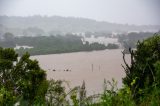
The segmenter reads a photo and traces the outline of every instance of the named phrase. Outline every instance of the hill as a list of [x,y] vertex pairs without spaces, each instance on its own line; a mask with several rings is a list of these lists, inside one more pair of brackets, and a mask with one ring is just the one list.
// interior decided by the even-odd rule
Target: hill
[[16,35],[25,35],[28,31],[36,33],[37,35],[40,34],[46,33],[55,34],[72,33],[89,32],[106,32],[108,33],[115,32],[119,33],[118,32],[139,31],[153,31],[155,32],[159,30],[160,29],[160,25],[142,25],[140,26],[136,25],[132,25],[124,24],[126,25],[121,24],[111,23],[102,21],[98,21],[90,19],[83,18],[69,17],[51,16],[52,17],[42,16],[30,16],[26,17],[14,16],[0,16],[0,32],[1,34],[5,32],[10,32]]

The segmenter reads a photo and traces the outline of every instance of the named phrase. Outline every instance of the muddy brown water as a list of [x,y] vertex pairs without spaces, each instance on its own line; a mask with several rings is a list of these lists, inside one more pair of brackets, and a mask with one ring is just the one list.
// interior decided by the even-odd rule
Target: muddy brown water
[[[103,91],[103,85],[104,79],[109,80],[111,80],[113,78],[118,81],[118,86],[119,88],[122,87],[122,77],[126,76],[125,75],[124,71],[121,65],[121,64],[125,64],[123,62],[122,55],[121,51],[124,51],[121,49],[117,49],[115,50],[104,50],[100,51],[84,52],[67,53],[59,54],[42,55],[34,56],[30,57],[33,59],[37,59],[38,60],[40,65],[47,73],[47,79],[65,80],[66,81],[69,83],[70,87],[78,86],[82,84],[83,80],[85,81],[87,93],[90,94],[94,94],[99,93]],[[129,55],[126,55],[126,58],[127,62],[131,62],[130,61]],[[52,71],[55,70],[57,71]]]

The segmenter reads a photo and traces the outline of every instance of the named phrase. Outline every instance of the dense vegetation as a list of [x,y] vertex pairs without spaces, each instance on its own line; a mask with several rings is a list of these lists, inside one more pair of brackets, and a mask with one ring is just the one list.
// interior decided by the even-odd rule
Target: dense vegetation
[[40,68],[38,64],[38,61],[34,60],[33,61],[29,59],[29,55],[28,53],[24,54],[18,61],[18,56],[13,49],[6,49],[0,48],[0,83],[0,105],[4,106],[8,106],[12,105],[18,101],[23,101],[23,103],[27,105],[31,105],[35,103],[35,102],[39,103],[40,101],[44,101],[47,89],[48,83],[47,85],[46,75],[45,71]]
[[142,41],[147,38],[153,36],[154,33],[150,32],[132,32],[130,33],[126,34],[128,35],[123,34],[119,34],[118,36],[118,40],[123,46],[123,47],[128,49],[129,48],[136,48],[136,45],[138,41]]
[[40,68],[37,61],[29,59],[29,54],[27,53],[23,55],[20,59],[17,58],[18,56],[13,49],[6,49],[0,48],[0,91],[0,105],[5,106],[11,106],[16,103],[18,103],[23,106],[27,105],[31,106],[35,105],[36,106],[44,105],[49,106],[105,106],[159,106],[160,104],[160,35],[157,34],[152,37],[145,40],[137,43],[137,50],[134,51],[130,49],[131,57],[131,65],[128,65],[125,60],[125,55],[122,51],[125,66],[123,66],[126,73],[126,77],[122,79],[124,86],[120,89],[116,88],[117,83],[113,78],[112,81],[108,81],[104,80],[104,90],[103,94],[100,94],[89,96],[86,95],[85,82],[83,82],[82,86],[76,87],[66,92],[64,85],[65,81],[58,81],[52,80],[48,81],[46,78],[46,72]]
[[[137,49],[138,50],[134,51],[130,49],[131,57],[131,63],[130,67],[125,61],[126,65],[126,67],[124,67],[126,73],[126,77],[123,79],[123,83],[129,87],[131,91],[132,96],[136,103],[140,103],[144,102],[144,105],[151,104],[158,105],[158,104],[160,105],[160,65],[160,35],[156,34],[152,37],[147,39],[142,42],[138,42],[137,45]],[[124,53],[123,55],[125,55]]]
[[[25,54],[23,53],[28,52],[32,55],[47,54],[62,53],[73,52],[84,51],[101,50],[107,49],[107,47],[106,46],[102,44],[96,43],[89,44],[89,42],[82,42],[81,37],[73,35],[74,34],[68,34],[64,36],[59,35],[55,36],[46,36],[28,37],[14,37],[13,34],[9,33],[5,33],[3,38],[4,39],[0,40],[0,44],[2,47],[9,48],[7,47],[12,48],[16,47],[16,45],[21,45],[21,46],[25,45],[33,47],[33,48],[26,49],[22,48],[16,50],[16,52],[20,55]],[[110,45],[109,48],[115,48],[115,45]]]

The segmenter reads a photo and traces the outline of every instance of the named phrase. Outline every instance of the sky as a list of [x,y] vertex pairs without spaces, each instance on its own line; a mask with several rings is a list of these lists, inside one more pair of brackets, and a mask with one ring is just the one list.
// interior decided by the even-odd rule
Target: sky
[[125,24],[146,25],[160,25],[160,11],[159,13],[160,7],[160,0],[0,0],[0,15],[17,16],[31,16],[35,15],[50,16],[60,16],[71,17],[69,16],[77,17],[81,17],[85,18],[94,19],[98,21],[105,21],[114,23]]

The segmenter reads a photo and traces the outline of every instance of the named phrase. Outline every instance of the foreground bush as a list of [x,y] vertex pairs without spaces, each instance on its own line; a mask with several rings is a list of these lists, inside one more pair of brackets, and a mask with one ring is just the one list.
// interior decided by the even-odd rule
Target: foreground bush
[[153,91],[153,90],[157,90],[155,92],[159,89],[160,89],[160,35],[156,34],[152,37],[147,39],[142,42],[138,42],[136,51],[130,50],[131,56],[131,63],[130,67],[125,61],[126,65],[125,69],[126,75],[127,76],[123,79],[123,83],[128,86],[131,90],[132,96],[137,103],[139,103],[145,99],[150,95],[148,94],[154,94]]
[[41,86],[46,86],[46,75],[45,71],[40,68],[38,64],[38,61],[29,59],[29,57],[30,57],[28,53],[24,54],[19,60],[18,57],[18,56],[13,49],[6,49],[0,48],[0,90],[0,101],[1,105],[12,105],[17,102],[22,100],[26,102],[28,105],[32,105],[35,101],[39,100],[44,101],[45,99],[46,88]]

